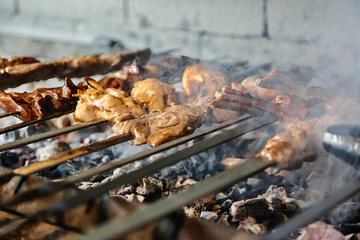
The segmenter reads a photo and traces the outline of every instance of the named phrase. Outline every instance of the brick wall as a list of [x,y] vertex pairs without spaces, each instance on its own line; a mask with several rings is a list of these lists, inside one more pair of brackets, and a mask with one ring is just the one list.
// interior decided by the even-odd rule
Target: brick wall
[[176,48],[180,50],[176,53],[207,59],[220,58],[225,61],[249,60],[251,64],[270,62],[281,64],[295,63],[312,65],[316,68],[331,72],[331,77],[351,77],[357,74],[360,63],[359,31],[358,26],[360,22],[360,0],[301,0],[209,0],[205,1],[195,0],[170,1],[165,0],[54,0],[0,0],[0,35],[22,36],[52,40],[76,42],[83,44],[90,44],[100,35],[120,41],[127,49],[150,47],[155,52]]

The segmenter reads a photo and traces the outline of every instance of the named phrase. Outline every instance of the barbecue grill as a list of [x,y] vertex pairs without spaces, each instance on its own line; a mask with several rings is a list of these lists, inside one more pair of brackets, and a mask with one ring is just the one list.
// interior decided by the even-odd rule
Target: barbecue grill
[[[279,120],[277,116],[265,111],[259,116],[244,115],[235,120],[223,122],[153,148],[122,158],[106,163],[98,167],[83,171],[58,181],[49,181],[37,178],[32,175],[47,169],[55,167],[72,159],[103,150],[108,147],[121,144],[133,138],[129,135],[123,135],[115,136],[86,145],[53,155],[45,161],[41,161],[11,170],[3,168],[0,175],[0,182],[4,198],[0,205],[2,212],[11,215],[9,222],[4,222],[0,231],[0,236],[11,238],[22,228],[31,228],[32,224],[40,222],[81,235],[81,239],[110,239],[128,234],[157,220],[164,218],[183,206],[212,193],[220,191],[269,167],[278,167],[276,162],[266,162],[260,159],[247,159],[241,164],[195,184],[184,191],[175,194],[167,198],[160,199],[126,214],[108,213],[117,209],[116,203],[106,197],[109,191],[123,185],[132,183],[146,176],[150,176],[185,159],[258,129],[274,123]],[[312,222],[340,203],[355,195],[360,190],[360,182],[356,179],[349,187],[335,193],[315,206],[294,217],[289,221],[264,237],[266,239],[282,239],[303,226]],[[165,155],[155,161],[126,174],[110,180],[96,187],[83,191],[76,190],[73,186],[80,182],[108,172],[117,168],[155,155],[161,153]],[[25,146],[40,141],[76,131],[106,124],[106,119],[74,125],[64,128],[44,132],[1,145],[0,150],[2,152]],[[0,135],[35,124],[41,124],[47,120],[57,118],[70,112],[52,114],[42,119],[23,122],[0,129]],[[19,113],[14,112],[1,114],[0,118],[11,117]],[[82,225],[81,221],[88,217],[88,223]],[[176,149],[173,153],[165,154],[167,150]],[[78,216],[83,213],[83,217]]]

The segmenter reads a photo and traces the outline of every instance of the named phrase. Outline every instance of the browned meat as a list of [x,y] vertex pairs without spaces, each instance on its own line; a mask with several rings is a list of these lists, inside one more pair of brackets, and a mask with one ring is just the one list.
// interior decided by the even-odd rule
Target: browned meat
[[289,168],[292,164],[296,163],[300,164],[304,161],[308,161],[314,159],[316,144],[316,135],[314,130],[311,126],[302,124],[302,126],[292,126],[284,132],[277,133],[274,137],[269,140],[262,151],[253,157],[260,157],[265,160],[271,161],[275,161],[281,164],[285,168]]
[[277,97],[275,102],[270,102],[260,99],[253,97],[245,91],[239,91],[231,88],[225,85],[220,93],[215,93],[215,99],[210,100],[210,104],[217,108],[219,108],[236,111],[243,112],[248,112],[251,114],[257,115],[261,113],[261,109],[283,118],[288,121],[295,122],[299,119],[303,119],[306,115],[306,107],[302,100],[294,95],[282,96]]
[[23,64],[35,63],[39,62],[38,60],[32,57],[24,56],[20,57],[17,56],[13,57],[9,58],[11,59],[1,58],[0,59],[0,68],[6,68],[6,67],[18,65]]
[[209,67],[202,64],[198,64],[186,67],[182,79],[182,86],[185,93],[190,97],[197,98],[205,96],[214,96],[215,92],[220,90],[225,84],[225,78],[223,74],[219,72],[213,70]]
[[131,141],[132,144],[139,145],[147,143],[153,147],[191,133],[197,128],[201,126],[204,121],[205,115],[201,107],[192,107],[185,105],[174,105],[167,108],[163,111],[154,111],[148,114],[132,120],[117,122],[113,127],[114,132],[119,135],[124,134],[132,134],[135,139]]
[[14,92],[6,93],[0,90],[0,108],[9,113],[14,112],[20,112],[20,116],[21,120],[26,121],[37,119],[50,115],[57,112],[66,112],[70,110],[75,109],[78,97],[74,96],[79,88],[73,84],[70,78],[66,78],[65,83],[63,87],[53,88],[40,88],[30,93],[18,93]]
[[175,88],[171,85],[160,81],[160,80],[153,78],[148,78],[147,80],[141,81],[135,83],[134,87],[131,92],[131,96],[139,101],[144,104],[145,108],[146,108],[150,111],[155,110],[163,110],[172,104],[176,104],[177,101],[174,94]]
[[134,99],[128,96],[127,93],[118,89],[110,88],[105,89],[94,80],[90,78],[86,78],[85,81],[92,87],[82,93],[77,105],[74,115],[74,119],[79,122],[95,120],[101,118],[114,121],[120,121],[129,119],[140,116],[147,112],[142,108],[141,104]]
[[154,65],[149,63],[143,66],[139,65],[135,59],[132,64],[128,66],[123,67],[123,71],[119,72],[115,72],[110,76],[106,76],[102,78],[98,83],[105,88],[116,88],[124,91],[130,93],[132,88],[134,87],[134,83],[142,80],[144,76],[156,76],[158,75],[157,71],[157,67]]
[[303,120],[306,116],[307,112],[307,108],[303,100],[297,96],[292,94],[288,94],[290,95],[277,95],[273,102],[280,105],[282,111],[293,116],[297,117],[301,120]]
[[276,96],[280,94],[279,92],[273,89],[269,89],[260,87],[256,85],[257,80],[259,79],[258,76],[250,76],[242,81],[241,84],[233,82],[231,85],[233,89],[239,90],[246,91],[253,97],[265,100],[271,100],[275,98]]
[[134,60],[137,57],[145,63],[148,61],[151,53],[149,49],[142,50],[131,52],[119,52],[115,54],[90,55],[86,56],[77,56],[69,58],[64,58],[54,61],[16,65],[14,66],[10,66],[0,70],[0,89],[2,90],[11,87],[15,87],[27,82],[43,80],[55,77],[63,78],[68,77],[84,77],[96,74],[104,74],[121,69],[126,62]]

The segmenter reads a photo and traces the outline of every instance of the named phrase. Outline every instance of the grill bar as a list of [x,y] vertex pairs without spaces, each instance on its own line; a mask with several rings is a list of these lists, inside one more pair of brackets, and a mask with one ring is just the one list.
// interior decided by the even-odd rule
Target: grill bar
[[[110,190],[127,183],[131,183],[144,176],[148,176],[157,172],[163,168],[174,164],[186,158],[228,141],[249,132],[279,120],[276,116],[268,114],[270,115],[260,118],[251,118],[241,122],[235,127],[230,129],[224,130],[218,134],[210,137],[196,144],[169,155],[158,160],[128,174],[119,177],[98,187],[87,190],[88,191],[81,192],[77,195],[68,197],[32,215],[28,216],[27,220],[16,227],[21,227],[22,225],[35,219],[42,219],[60,214],[80,204],[100,196],[106,193]],[[12,231],[5,231],[1,232],[6,235]]]
[[45,160],[34,163],[27,166],[18,168],[11,172],[6,173],[0,177],[0,184],[5,182],[9,180],[13,176],[18,175],[22,176],[26,176],[48,168],[53,167],[72,159],[78,157],[91,153],[95,152],[100,150],[132,139],[132,135],[118,135],[120,136],[115,136],[92,144],[60,153],[53,156]]
[[0,118],[3,118],[11,116],[17,115],[20,113],[18,112],[13,112],[11,113],[2,113],[0,114]]
[[274,232],[269,234],[263,238],[263,240],[280,239],[284,239],[290,235],[291,233],[304,226],[311,223],[321,216],[325,214],[331,209],[360,192],[360,179],[356,179],[355,181],[348,183],[345,188],[342,188],[323,200],[319,203],[300,214],[291,219],[286,223],[277,228]]
[[70,113],[74,112],[74,110],[69,110],[71,111],[56,113],[43,118],[30,121],[23,122],[16,124],[15,124],[11,126],[0,129],[0,134],[2,134],[19,129],[20,129],[27,126],[43,122],[44,121],[59,117]]
[[80,240],[100,240],[113,238],[145,225],[150,222],[168,214],[185,205],[195,200],[205,196],[213,192],[221,190],[230,185],[236,183],[236,182],[260,171],[267,167],[272,166],[275,162],[267,162],[257,159],[252,159],[240,165],[194,185],[185,191],[148,205],[125,217],[105,224],[81,237]]
[[93,121],[74,125],[64,128],[62,128],[31,136],[32,137],[24,138],[20,139],[0,146],[0,152],[6,151],[12,149],[13,149],[26,145],[43,140],[53,137],[68,133],[97,125],[98,125],[107,121],[108,120],[102,120],[98,121]]
[[170,166],[186,158],[204,151],[215,146],[223,143],[249,132],[257,129],[273,122],[279,119],[273,115],[269,115],[262,118],[252,118],[248,121],[244,121],[240,123],[233,129],[224,130],[220,133],[204,140],[196,144],[162,158],[128,174],[121,176],[98,187],[82,192],[75,196],[67,198],[60,202],[56,203],[32,216],[32,217],[39,218],[53,216],[61,213],[82,203],[105,194],[110,190],[125,184],[134,182],[142,177],[151,175],[168,166]]
[[152,155],[184,143],[211,133],[222,129],[229,126],[245,121],[251,118],[250,115],[245,115],[233,121],[228,121],[206,129],[202,131],[191,134],[161,145],[144,151],[131,156],[120,160],[107,163],[97,168],[94,168],[69,177],[61,181],[57,182],[48,182],[34,189],[29,190],[25,192],[20,193],[2,206],[4,206],[8,204],[11,205],[15,204],[32,199],[35,195],[37,197],[46,196],[52,193],[60,190],[75,183],[80,181],[109,171],[116,168]]

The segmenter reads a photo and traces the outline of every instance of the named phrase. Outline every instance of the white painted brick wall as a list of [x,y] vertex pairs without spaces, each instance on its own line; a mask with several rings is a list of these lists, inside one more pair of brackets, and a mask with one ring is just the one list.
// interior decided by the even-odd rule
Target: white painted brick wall
[[340,41],[344,42],[351,41],[359,41],[360,33],[359,29],[360,21],[360,1],[356,0],[300,0],[270,0],[268,3],[268,19],[269,33],[272,38],[283,39],[285,38],[295,40],[320,41]]
[[14,13],[14,7],[13,0],[0,0],[0,16],[3,13]]
[[124,23],[124,19],[123,0],[19,0],[20,10],[21,14],[55,18],[70,19],[84,20],[91,21],[112,21],[116,23]]
[[167,1],[169,0],[129,0],[129,20],[130,24],[141,27],[147,27],[185,29],[195,31],[205,31],[219,33],[224,33],[250,36],[261,36],[263,29],[263,0],[209,0],[205,1],[195,0]]

